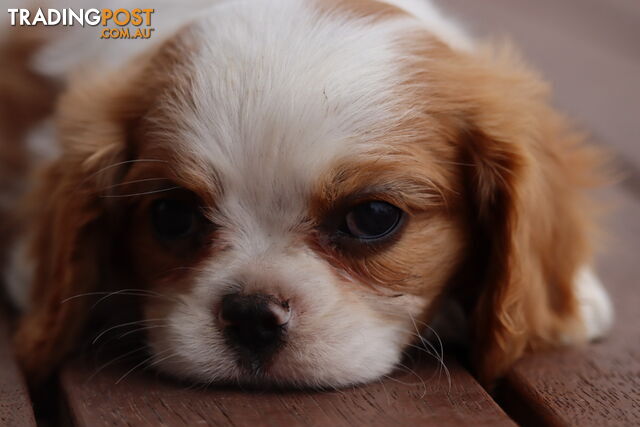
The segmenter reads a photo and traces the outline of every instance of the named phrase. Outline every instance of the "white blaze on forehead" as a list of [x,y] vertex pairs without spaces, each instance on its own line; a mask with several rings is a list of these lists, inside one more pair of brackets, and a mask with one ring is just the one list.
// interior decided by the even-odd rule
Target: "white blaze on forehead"
[[171,117],[180,122],[178,134],[171,137],[178,146],[211,167],[220,179],[225,197],[250,209],[269,210],[281,225],[293,210],[300,214],[306,206],[306,195],[315,181],[335,159],[360,149],[375,141],[399,119],[398,96],[393,90],[403,80],[401,46],[409,28],[417,23],[410,16],[375,22],[369,19],[357,19],[340,10],[330,13],[296,0],[284,0],[276,2],[236,2],[220,5],[210,11],[210,15],[197,22],[196,33],[201,44],[191,58],[190,87],[183,100],[172,101]]

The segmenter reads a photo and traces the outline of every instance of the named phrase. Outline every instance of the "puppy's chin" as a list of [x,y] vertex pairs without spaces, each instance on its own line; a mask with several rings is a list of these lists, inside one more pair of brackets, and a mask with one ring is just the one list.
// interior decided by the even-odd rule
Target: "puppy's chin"
[[266,358],[253,358],[237,352],[226,340],[209,314],[189,303],[176,306],[166,318],[166,326],[149,330],[147,342],[152,358],[151,366],[177,379],[205,384],[234,385],[238,384],[259,387],[336,388],[369,382],[391,372],[400,360],[406,347],[416,336],[411,314],[404,318],[380,318],[357,308],[334,311],[327,323],[311,328],[304,324],[294,325],[280,348]]
[[335,361],[328,362],[320,360],[298,360],[294,350],[284,350],[266,365],[247,366],[234,359],[224,360],[218,357],[211,357],[210,362],[195,361],[188,354],[180,354],[171,359],[163,360],[162,350],[157,351],[152,349],[153,363],[158,370],[181,381],[189,381],[210,385],[240,385],[261,388],[311,388],[316,389],[337,388],[366,383],[377,379],[392,371],[401,358],[401,352],[386,350],[387,355],[386,360],[378,360],[367,366],[366,362],[357,357],[353,360]]

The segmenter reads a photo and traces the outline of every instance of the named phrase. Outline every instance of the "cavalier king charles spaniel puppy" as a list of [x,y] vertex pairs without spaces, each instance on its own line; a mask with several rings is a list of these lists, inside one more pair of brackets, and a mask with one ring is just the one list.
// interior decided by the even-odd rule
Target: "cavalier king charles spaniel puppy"
[[[490,384],[524,354],[546,348],[579,344],[603,335],[610,326],[613,309],[592,268],[593,207],[584,193],[598,181],[599,157],[549,104],[548,88],[508,47],[477,44],[426,0],[251,0],[170,2],[154,2],[156,32],[149,41],[100,40],[96,27],[45,28],[39,43],[26,43],[33,55],[14,55],[24,66],[4,64],[2,72],[17,84],[3,89],[7,111],[37,109],[38,120],[5,121],[2,152],[57,146],[57,152],[36,156],[33,178],[13,176],[25,194],[13,210],[12,243],[6,251],[5,283],[21,314],[14,342],[18,358],[31,381],[44,380],[90,334],[93,302],[82,296],[118,294],[136,294],[140,319],[163,325],[146,330],[145,342],[154,367],[173,376],[190,381],[335,388],[374,380],[392,371],[424,325],[467,330],[468,359],[481,383]],[[2,36],[8,41],[39,30],[18,27]],[[445,315],[452,304],[463,317],[464,326]],[[19,92],[19,84],[42,85],[41,90]],[[6,129],[20,125],[30,127],[11,133]]]

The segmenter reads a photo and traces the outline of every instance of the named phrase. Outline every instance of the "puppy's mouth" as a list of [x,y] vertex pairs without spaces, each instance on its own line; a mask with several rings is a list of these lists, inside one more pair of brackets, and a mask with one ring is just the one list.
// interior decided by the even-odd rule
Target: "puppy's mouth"
[[[286,331],[277,334],[273,337],[269,337],[265,339],[261,337],[254,338],[246,344],[238,344],[241,342],[245,342],[246,338],[242,338],[245,332],[240,332],[231,328],[226,328],[223,333],[226,343],[236,356],[236,362],[238,367],[251,377],[261,378],[268,376],[270,368],[277,358],[278,354],[282,351],[286,344]],[[265,335],[271,335],[270,332]]]

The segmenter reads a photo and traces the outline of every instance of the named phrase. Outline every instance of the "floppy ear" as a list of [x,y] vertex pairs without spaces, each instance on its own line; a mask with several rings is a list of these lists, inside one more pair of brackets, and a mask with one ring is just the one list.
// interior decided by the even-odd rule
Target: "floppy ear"
[[548,106],[546,87],[508,56],[493,58],[471,70],[468,84],[463,145],[466,166],[466,180],[471,209],[471,240],[470,258],[474,260],[475,276],[470,280],[472,297],[469,306],[472,335],[472,355],[479,379],[487,385],[503,374],[527,350],[577,342],[585,339],[574,288],[578,271],[590,262],[589,235],[592,227],[591,210],[581,193],[594,181],[596,159],[593,150],[581,146],[581,137],[569,131],[563,119]]
[[41,187],[33,196],[32,203],[38,203],[38,211],[31,225],[30,255],[35,263],[35,271],[28,308],[21,319],[15,338],[15,349],[18,359],[32,384],[39,383],[72,347],[86,322],[87,299],[73,297],[100,289],[100,268],[98,261],[104,258],[105,249],[101,246],[102,208],[92,193],[93,188],[85,187],[74,171],[78,166],[59,161],[43,174]]
[[[33,228],[30,233],[30,250],[35,263],[35,274],[29,305],[21,320],[15,339],[15,345],[19,360],[33,385],[47,377],[67,353],[73,349],[85,327],[90,309],[89,299],[77,296],[105,289],[110,272],[111,242],[109,238],[114,215],[106,215],[105,191],[120,181],[137,155],[134,140],[142,119],[153,106],[155,100],[166,92],[180,90],[174,77],[185,64],[184,52],[196,48],[190,29],[184,29],[158,48],[134,59],[127,65],[110,74],[97,73],[94,77],[83,76],[60,100],[57,110],[57,127],[62,153],[38,181],[40,187],[33,192],[29,201],[34,216],[27,221]],[[181,82],[188,87],[188,81]]]
[[89,299],[78,296],[102,289],[110,253],[108,237],[109,224],[105,216],[104,190],[117,181],[124,172],[129,154],[127,139],[128,128],[140,112],[135,109],[143,107],[139,95],[132,89],[133,81],[119,78],[115,81],[109,79],[76,87],[63,97],[58,108],[58,131],[62,149],[60,156],[45,169],[37,181],[39,187],[29,195],[26,209],[30,212],[28,238],[29,256],[34,260],[35,269],[29,303],[20,321],[15,338],[15,350],[30,382],[36,384],[45,379],[76,343],[87,322]]

